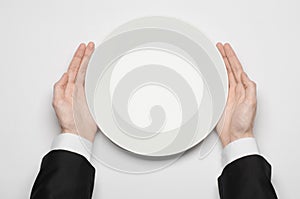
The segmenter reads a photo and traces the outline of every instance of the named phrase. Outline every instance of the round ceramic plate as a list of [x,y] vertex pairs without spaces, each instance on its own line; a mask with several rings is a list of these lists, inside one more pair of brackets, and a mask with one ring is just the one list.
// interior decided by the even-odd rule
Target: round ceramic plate
[[202,141],[214,128],[222,113],[226,102],[228,88],[226,68],[216,48],[203,33],[194,27],[176,19],[163,17],[148,17],[131,21],[121,26],[114,31],[96,48],[89,65],[86,76],[85,88],[87,101],[90,111],[100,129],[112,142],[125,149],[137,154],[149,156],[166,156],[181,153]]

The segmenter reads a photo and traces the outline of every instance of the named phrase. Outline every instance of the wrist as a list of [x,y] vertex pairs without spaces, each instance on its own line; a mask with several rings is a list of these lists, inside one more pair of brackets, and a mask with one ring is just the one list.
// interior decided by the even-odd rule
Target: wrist
[[248,131],[250,132],[240,133],[232,134],[230,140],[230,142],[232,142],[239,139],[251,137],[254,137],[254,135],[252,131]]
[[252,131],[247,131],[249,132],[239,133],[241,132],[237,133],[228,133],[229,136],[228,137],[224,139],[225,138],[221,139],[221,140],[223,147],[223,148],[227,146],[229,144],[237,140],[245,138],[254,138],[254,135]]
[[88,134],[80,133],[77,131],[65,129],[62,129],[61,133],[63,134],[66,133],[70,133],[81,137],[84,138],[93,143],[95,138],[95,134],[97,133]]
[[62,134],[65,133],[69,133],[78,135],[77,131],[73,129],[65,128],[61,128],[61,132]]

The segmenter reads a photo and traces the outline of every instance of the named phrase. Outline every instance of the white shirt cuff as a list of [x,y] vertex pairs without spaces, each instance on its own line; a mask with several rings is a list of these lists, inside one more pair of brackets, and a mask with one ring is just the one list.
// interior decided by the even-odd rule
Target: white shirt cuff
[[51,150],[65,150],[73,152],[83,156],[90,162],[92,150],[92,143],[88,140],[84,138],[79,136],[72,133],[62,133],[57,136],[54,139],[52,143]]
[[230,163],[236,160],[245,156],[251,155],[255,155],[255,154],[259,155],[259,151],[255,138],[249,137],[247,138],[242,138],[234,141],[230,143],[223,149],[222,158],[222,162],[224,167]]

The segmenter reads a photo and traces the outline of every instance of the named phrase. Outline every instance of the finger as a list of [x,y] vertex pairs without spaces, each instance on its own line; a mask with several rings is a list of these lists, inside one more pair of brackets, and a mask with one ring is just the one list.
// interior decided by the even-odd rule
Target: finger
[[76,51],[68,68],[69,80],[67,81],[71,82],[74,82],[75,80],[75,78],[81,63],[85,52],[86,47],[84,43],[80,44]]
[[227,58],[229,62],[234,75],[237,82],[237,83],[241,83],[241,76],[243,72],[243,70],[242,66],[235,53],[230,44],[226,43],[224,46],[225,53]]
[[235,90],[235,97],[237,102],[241,102],[244,101],[246,92],[245,89],[244,85],[242,83],[238,83]]
[[88,65],[90,59],[94,51],[95,44],[93,42],[89,42],[89,43],[85,51],[80,67],[76,77],[76,84],[83,85],[84,85],[86,72]]
[[217,47],[219,51],[223,58],[226,68],[228,76],[229,83],[229,87],[234,87],[236,85],[236,81],[232,71],[231,66],[225,53],[224,47],[221,43],[217,43]]
[[68,74],[66,73],[64,73],[58,82],[55,83],[54,88],[54,100],[61,99],[63,98],[65,91],[66,86],[68,81]]
[[244,71],[242,74],[242,82],[245,88],[246,94],[245,92],[245,96],[246,100],[247,100],[251,103],[256,103],[256,86],[255,82],[251,81],[248,76]]

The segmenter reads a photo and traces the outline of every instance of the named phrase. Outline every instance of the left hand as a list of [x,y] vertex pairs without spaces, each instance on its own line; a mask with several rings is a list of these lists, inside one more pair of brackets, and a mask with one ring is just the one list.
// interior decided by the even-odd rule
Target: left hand
[[76,51],[70,64],[67,72],[63,74],[63,75],[59,81],[55,83],[54,88],[53,102],[52,103],[61,128],[61,133],[71,133],[79,135],[93,142],[97,131],[97,126],[89,111],[88,106],[86,100],[85,93],[84,89],[85,77],[86,72],[89,61],[94,50],[94,43],[90,42],[87,46],[85,44],[81,44]]

